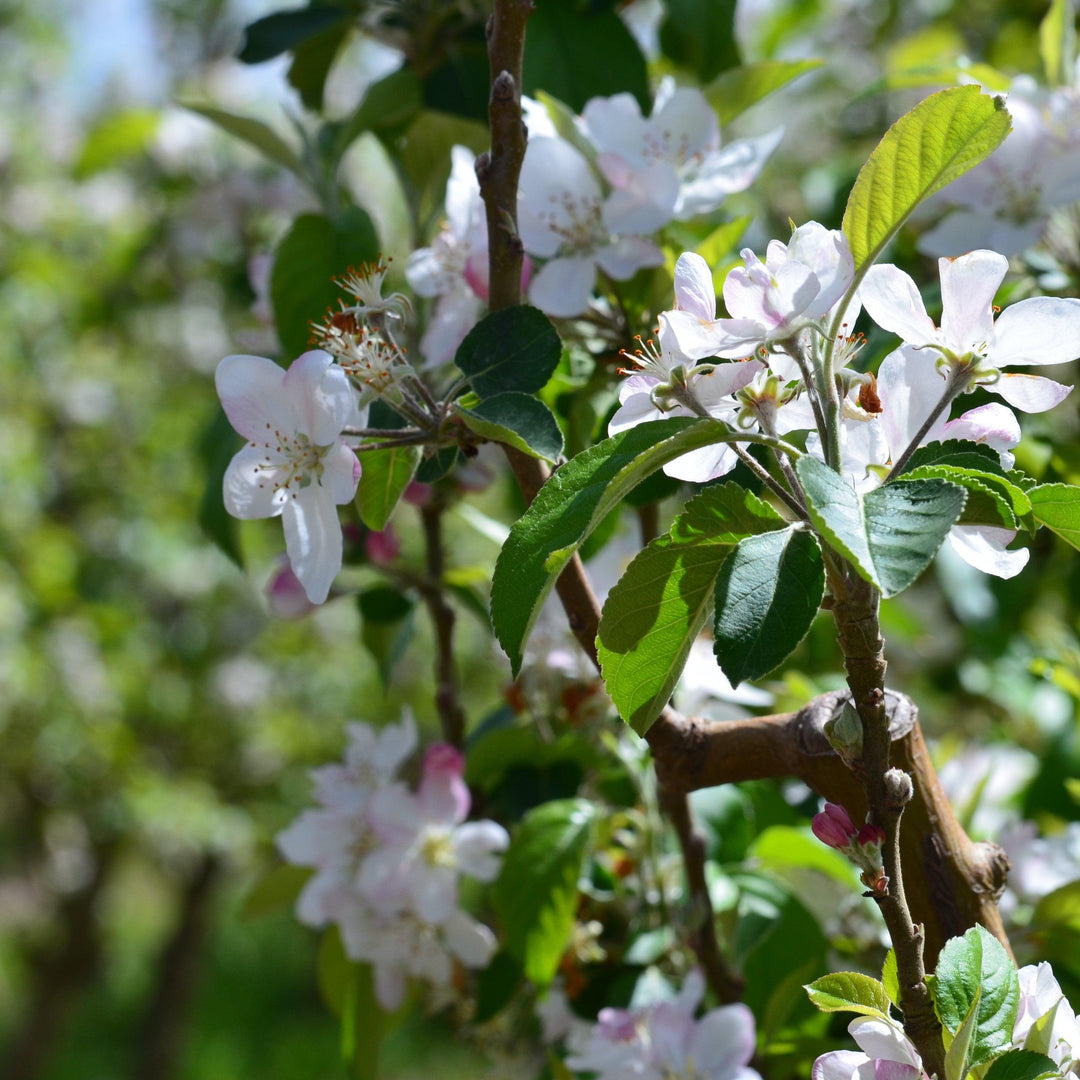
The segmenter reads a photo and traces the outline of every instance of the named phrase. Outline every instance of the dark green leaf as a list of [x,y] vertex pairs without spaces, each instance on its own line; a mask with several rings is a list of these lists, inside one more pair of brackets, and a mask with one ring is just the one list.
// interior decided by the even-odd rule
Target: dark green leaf
[[492,903],[501,921],[506,948],[521,964],[526,976],[539,987],[547,986],[555,974],[574,925],[580,875],[596,810],[592,803],[580,798],[544,803],[528,813],[515,832],[505,856],[502,870],[491,891]]
[[370,218],[361,208],[351,207],[335,222],[320,214],[303,214],[297,218],[278,246],[271,277],[271,296],[279,337],[287,355],[295,357],[309,348],[312,323],[320,321],[342,295],[333,279],[345,275],[350,268],[378,257],[378,240]]
[[476,1009],[471,1022],[482,1024],[494,1017],[508,1004],[523,977],[521,965],[505,948],[496,953],[488,967],[480,972],[477,979]]
[[966,493],[963,488],[942,480],[895,481],[861,496],[848,481],[816,458],[806,455],[796,465],[806,493],[811,520],[819,533],[886,597],[896,595],[912,584],[928,564],[964,508]]
[[664,17],[659,32],[661,50],[666,57],[692,72],[699,82],[707,83],[720,73],[739,65],[740,58],[734,35],[735,0],[666,0]]
[[489,314],[470,331],[458,349],[454,359],[456,365],[468,378],[472,388],[482,399],[506,392],[536,393],[544,386],[558,365],[562,349],[559,337],[548,317],[534,307],[519,305]]
[[455,446],[449,446],[441,449],[433,455],[425,457],[419,466],[416,473],[416,480],[421,483],[432,484],[447,474],[457,463],[459,456],[459,449]]
[[[490,87],[489,64],[485,48],[481,42],[459,42],[455,43],[444,61],[425,78],[423,85],[423,102],[430,109],[483,122],[487,122]],[[530,20],[529,28],[531,37],[533,22]]]
[[679,417],[642,424],[605,440],[560,467],[545,484],[526,513],[514,525],[496,563],[492,591],[492,614],[497,636],[511,660],[515,676],[520,668],[523,646],[548,592],[583,541],[634,486],[657,469],[692,449],[732,437],[730,428],[719,421]]
[[1043,1054],[1023,1049],[1011,1050],[994,1060],[985,1074],[984,1080],[1045,1080],[1049,1078],[1061,1076],[1061,1071],[1052,1059]]
[[715,586],[714,649],[721,667],[733,686],[769,673],[790,656],[806,634],[818,610],[824,590],[824,564],[816,537],[807,530],[787,529],[742,539],[720,569]]
[[934,981],[934,994],[943,1025],[955,1035],[959,1031],[973,1003],[977,1002],[975,1030],[968,1056],[970,1066],[979,1065],[1000,1053],[1010,1045],[1020,994],[1016,967],[1000,942],[982,926],[975,926],[960,937],[949,940],[940,953]]
[[256,119],[228,112],[209,105],[181,100],[179,104],[211,121],[230,134],[242,140],[259,151],[270,160],[290,170],[298,176],[304,177],[304,169],[295,151],[269,126]]
[[322,110],[324,88],[331,67],[350,33],[352,20],[344,19],[332,24],[304,41],[294,49],[294,56],[287,75],[289,84],[297,90],[304,106],[315,112]]
[[764,502],[733,483],[708,488],[691,501],[669,531],[638,554],[607,598],[600,624],[597,646],[607,689],[625,721],[640,735],[644,735],[668,700],[680,676],[691,647],[712,608],[714,583],[721,566],[737,542],[747,536],[784,527],[786,522]]
[[362,618],[361,637],[362,642],[375,661],[384,687],[389,685],[394,669],[411,642],[414,634],[414,602],[406,595],[390,587],[378,586],[359,594],[358,603]]
[[243,44],[236,57],[246,64],[258,64],[290,50],[336,23],[351,21],[351,16],[339,6],[317,5],[276,12],[255,21],[245,28]]
[[1033,516],[1036,522],[1049,528],[1073,547],[1080,550],[1080,487],[1060,483],[1041,485],[1030,490],[1028,496],[1031,502]]
[[562,433],[554,414],[541,401],[527,393],[507,392],[489,397],[470,409],[456,408],[455,412],[469,429],[489,440],[510,445],[527,454],[553,462],[557,460],[563,449]]
[[366,526],[375,531],[383,531],[401,496],[413,478],[421,459],[421,449],[417,446],[400,446],[382,450],[366,451],[360,454],[362,469],[356,497],[361,519]]
[[241,442],[220,405],[201,437],[199,452],[206,476],[206,482],[199,508],[198,523],[203,532],[239,567],[243,567],[244,561],[239,539],[239,522],[225,510],[223,494],[224,475]]
[[827,1012],[846,1011],[870,1016],[889,1017],[889,999],[885,988],[882,983],[864,974],[853,972],[838,972],[824,976],[805,986],[809,998],[820,1011]]
[[727,70],[705,88],[706,97],[717,113],[722,128],[756,103],[801,75],[821,67],[824,62],[819,60],[764,60]]
[[533,96],[542,88],[579,113],[591,97],[627,92],[634,95],[644,111],[648,111],[651,99],[645,59],[625,24],[611,8],[591,9],[572,0],[539,0],[529,22],[525,41],[523,91]]

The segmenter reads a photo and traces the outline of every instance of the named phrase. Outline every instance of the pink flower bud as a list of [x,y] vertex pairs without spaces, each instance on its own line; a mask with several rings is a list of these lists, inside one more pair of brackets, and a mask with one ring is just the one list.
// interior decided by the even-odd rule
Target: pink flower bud
[[412,505],[423,507],[430,501],[433,493],[433,489],[431,485],[413,480],[409,483],[404,492],[402,498]]
[[446,743],[436,743],[429,747],[424,756],[423,769],[424,777],[445,776],[455,776],[460,777],[464,775],[465,760],[460,751]]
[[865,824],[859,830],[855,841],[860,845],[865,847],[874,846],[880,847],[884,843],[886,836],[884,829],[879,826]]
[[814,835],[825,844],[833,848],[842,849],[849,846],[857,831],[846,809],[837,804],[826,803],[825,809],[813,818],[811,826]]
[[438,743],[431,746],[425,753],[422,778],[418,792],[420,799],[434,819],[459,823],[467,817],[471,802],[469,790],[463,779],[465,764],[464,756],[450,744]]
[[304,587],[294,573],[287,559],[283,559],[280,563],[277,571],[267,587],[267,599],[271,613],[278,618],[289,619],[298,619],[306,616],[316,609],[317,605],[312,604],[308,598]]
[[384,531],[369,531],[364,539],[365,552],[369,560],[376,565],[389,565],[396,559],[400,551],[400,543],[391,526],[387,526]]

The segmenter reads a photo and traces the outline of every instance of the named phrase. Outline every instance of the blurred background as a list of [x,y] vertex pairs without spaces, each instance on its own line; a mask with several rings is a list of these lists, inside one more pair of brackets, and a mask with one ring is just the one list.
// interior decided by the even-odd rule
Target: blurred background
[[[0,1075],[11,1080],[229,1080],[341,1077],[337,1024],[318,996],[315,939],[268,890],[250,891],[277,863],[271,840],[309,800],[305,768],[340,755],[347,719],[396,720],[405,700],[433,732],[423,619],[378,636],[349,597],[300,620],[275,617],[267,595],[283,548],[276,524],[228,525],[209,474],[220,468],[222,421],[211,376],[228,352],[280,355],[266,296],[270,253],[295,216],[315,204],[299,182],[177,102],[194,100],[259,118],[287,136],[305,108],[287,79],[288,57],[248,66],[234,59],[245,24],[278,6],[266,0],[0,0],[0,1037]],[[1024,818],[1061,837],[1080,815],[1075,708],[1080,697],[1080,561],[1043,531],[1024,576],[1002,583],[948,561],[934,570],[942,588],[916,589],[886,607],[892,683],[917,698],[966,820],[982,835]],[[757,132],[782,116],[790,134],[745,205],[755,216],[748,243],[783,233],[786,220],[814,217],[835,228],[854,174],[885,126],[963,55],[1008,75],[1039,72],[1037,0],[898,3],[756,0],[733,11],[742,60],[810,55],[827,61],[810,89],[763,104],[751,120]],[[386,1049],[387,1075],[493,1075],[500,1055],[468,1048],[437,1015],[418,1040],[406,1029]],[[1076,400],[1046,418],[1027,418],[1026,468],[1040,478],[1080,481]],[[787,669],[765,686],[776,709],[796,706],[839,681],[831,626],[821,620]],[[384,251],[402,256],[422,237],[384,188],[375,152],[361,147],[345,175],[377,223]],[[370,81],[396,66],[395,54],[357,34],[332,67],[323,104],[327,115],[348,115]],[[467,627],[461,661],[470,717],[487,715],[509,698],[509,669],[477,622]],[[497,547],[483,521],[460,519],[453,563],[464,586],[482,584]],[[1060,942],[1080,952],[1080,896],[1056,916]],[[649,51],[658,4],[636,2],[626,13]],[[404,506],[396,523],[406,562],[415,554],[416,508]],[[509,490],[494,486],[483,510],[506,521],[516,512]],[[1076,284],[1060,266],[1020,267],[1063,292]],[[930,281],[937,276],[905,238],[898,254]],[[484,4],[459,0],[462,18],[477,27]],[[1026,931],[1032,950],[1048,940],[1037,919]],[[441,191],[449,160],[432,163],[433,190]],[[654,70],[673,69],[671,40]]]

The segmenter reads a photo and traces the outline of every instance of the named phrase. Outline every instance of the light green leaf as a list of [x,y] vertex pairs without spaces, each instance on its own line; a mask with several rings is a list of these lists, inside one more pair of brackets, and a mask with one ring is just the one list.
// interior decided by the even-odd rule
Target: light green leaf
[[261,918],[291,908],[313,873],[311,868],[295,866],[288,864],[279,864],[273,868],[258,881],[246,896],[240,914],[243,919]]
[[899,1008],[900,993],[897,960],[895,950],[891,948],[887,952],[882,971],[882,983],[891,1002]]
[[857,273],[872,264],[918,204],[987,157],[1002,141],[1010,130],[1010,118],[1001,99],[984,95],[976,85],[948,88],[929,96],[898,120],[886,133],[861,170],[847,202],[842,229],[849,242]]
[[753,841],[747,851],[747,857],[756,865],[768,868],[783,878],[785,869],[795,868],[809,870],[828,878],[847,889],[852,888],[856,879],[854,867],[846,858],[837,851],[824,845],[813,836],[808,829],[782,825],[767,826]]
[[983,1080],[1045,1080],[1061,1076],[1061,1070],[1047,1055],[1023,1049],[1009,1051],[992,1062]]
[[179,101],[181,106],[206,118],[230,134],[240,139],[261,152],[270,160],[288,169],[298,176],[304,177],[304,169],[295,151],[272,128],[257,119],[225,111],[207,104],[185,101]]
[[965,1017],[949,1043],[945,1059],[946,1080],[965,1080],[971,1061],[978,1017],[978,1010],[981,994],[980,988],[976,985],[973,999]]
[[1048,83],[1051,87],[1067,85],[1071,82],[1076,58],[1076,39],[1075,14],[1073,0],[1052,0],[1050,7],[1039,28],[1040,53]]
[[926,567],[965,506],[965,489],[941,479],[895,481],[861,496],[848,481],[819,460],[806,455],[797,462],[797,470],[806,492],[811,521],[828,543],[852,563],[862,576],[880,589],[884,597],[894,596],[908,587]]
[[718,573],[715,589],[714,651],[726,676],[734,687],[745,679],[756,679],[772,671],[791,654],[808,631],[820,605],[824,589],[824,565],[817,539],[811,532],[794,528],[750,537],[739,542]]
[[582,798],[546,802],[527,813],[514,833],[499,876],[491,890],[492,903],[500,919],[506,948],[521,964],[525,974],[538,988],[548,986],[555,974],[573,928],[578,897],[578,882],[596,811],[592,803]]
[[678,417],[642,424],[605,440],[567,462],[552,475],[523,516],[515,523],[496,563],[492,585],[492,618],[498,639],[511,660],[514,675],[520,670],[523,645],[553,584],[582,543],[631,489],[657,469],[692,449],[735,437],[729,426],[715,420]]
[[383,531],[401,496],[414,476],[422,455],[421,447],[404,445],[380,450],[367,451],[360,454],[362,470],[356,499],[361,519],[368,528],[377,531]]
[[563,437],[556,418],[545,404],[530,394],[517,392],[495,394],[469,409],[455,407],[454,412],[469,429],[489,440],[510,445],[531,456],[553,462],[557,460],[563,449]]
[[85,136],[73,169],[76,179],[85,179],[99,172],[116,167],[137,157],[146,151],[160,124],[160,116],[156,111],[143,108],[135,108],[110,113],[92,126]]
[[882,983],[864,974],[853,972],[840,972],[830,974],[818,979],[804,987],[814,1005],[823,1012],[846,1011],[889,1019],[889,998]]
[[712,608],[715,579],[723,562],[740,538],[785,527],[785,521],[763,501],[733,483],[708,488],[689,502],[668,533],[654,541],[635,557],[606,600],[596,642],[607,689],[624,720],[640,735],[644,735],[667,702],[679,678],[691,647]]
[[823,66],[824,61],[813,59],[801,60],[765,60],[733,68],[722,73],[704,89],[705,96],[716,111],[722,128],[759,101],[800,76]]
[[1032,513],[1036,522],[1049,528],[1073,547],[1080,550],[1080,487],[1059,483],[1041,485],[1030,490],[1028,494],[1032,507]]
[[950,939],[940,953],[933,988],[938,1012],[945,1028],[958,1038],[971,1010],[975,1010],[974,1029],[967,1055],[968,1066],[975,1066],[991,1059],[1010,1045],[1020,996],[1017,968],[999,941],[982,926],[975,926],[961,937]]

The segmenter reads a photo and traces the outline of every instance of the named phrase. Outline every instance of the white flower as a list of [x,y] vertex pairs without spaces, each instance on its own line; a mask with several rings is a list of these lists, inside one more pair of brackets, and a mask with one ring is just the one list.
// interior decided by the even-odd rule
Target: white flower
[[635,235],[617,235],[619,231],[609,219],[609,204],[604,201],[599,183],[584,157],[570,144],[558,138],[536,137],[528,143],[519,183],[519,232],[527,253],[549,260],[530,283],[529,296],[532,303],[555,317],[572,317],[586,312],[599,268],[616,280],[627,280],[641,268],[663,265],[663,252],[643,237]]
[[351,501],[358,485],[360,465],[355,453],[341,440],[341,432],[355,414],[355,397],[344,372],[331,366],[331,356],[319,350],[304,353],[285,371],[269,359],[243,355],[228,356],[219,365],[215,376],[218,393],[231,425],[250,442],[233,457],[224,477],[223,492],[227,512],[242,519],[282,516],[288,558],[310,601],[322,604],[342,563],[342,535],[335,505]]
[[[1064,1073],[1076,1063],[1080,1054],[1080,1025],[1071,1005],[1065,997],[1048,961],[1035,965],[1028,965],[1019,969],[1020,999],[1013,1035],[1013,1045],[1048,1055]],[[1036,1023],[1053,1013],[1045,1029]]]
[[878,1017],[859,1016],[849,1024],[848,1030],[863,1052],[835,1051],[817,1057],[811,1071],[811,1080],[920,1080],[924,1075],[920,1058],[914,1046],[897,1023]]
[[582,116],[586,133],[599,150],[597,165],[615,191],[606,209],[607,221],[616,231],[646,233],[661,227],[673,218],[683,220],[714,210],[730,194],[744,190],[752,183],[783,135],[782,128],[755,140],[739,140],[721,148],[720,128],[714,111],[701,91],[690,87],[677,88],[673,79],[665,76],[657,91],[651,118],[643,118],[636,98],[628,92],[588,101]]
[[1002,373],[1004,367],[1053,365],[1073,361],[1080,352],[1080,300],[1045,297],[1028,298],[1006,308],[994,322],[993,300],[1008,268],[1008,260],[996,252],[979,249],[953,259],[939,259],[943,311],[940,329],[931,321],[913,279],[893,265],[875,265],[867,273],[858,293],[868,314],[881,328],[899,335],[906,344],[933,352],[952,377],[965,379],[967,386],[982,385],[1024,412],[1042,412],[1061,402],[1071,388],[1037,375]]

